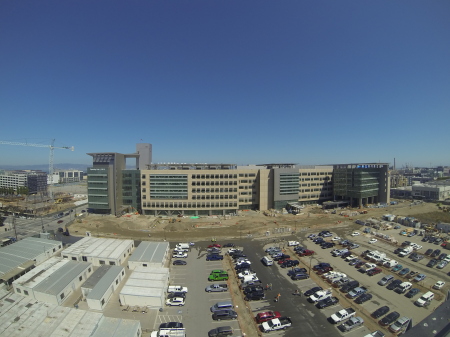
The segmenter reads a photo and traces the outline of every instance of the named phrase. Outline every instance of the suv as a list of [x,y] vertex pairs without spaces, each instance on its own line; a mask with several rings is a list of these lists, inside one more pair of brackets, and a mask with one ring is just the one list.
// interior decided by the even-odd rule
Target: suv
[[386,275],[388,276],[384,276],[380,281],[379,280],[377,284],[383,286],[387,284],[392,280],[393,280],[394,276],[392,275]]
[[219,260],[223,260],[223,255],[211,254],[206,256],[206,261],[212,261]]
[[213,273],[212,271],[208,278],[209,281],[217,281],[228,280],[229,277],[227,272],[223,271],[219,272],[221,273]]
[[208,337],[220,337],[231,336],[233,335],[233,331],[232,327],[228,326],[223,326],[210,330],[208,333]]
[[406,317],[403,317],[399,319],[389,327],[389,330],[392,332],[396,333],[400,331],[401,329],[406,327],[410,321],[410,318]]
[[250,292],[246,294],[244,300],[249,301],[254,300],[256,301],[265,299],[265,296],[264,291],[259,291],[255,292]]
[[222,320],[233,320],[237,319],[238,315],[234,310],[221,310],[214,312],[212,315],[212,319],[215,320],[219,321]]

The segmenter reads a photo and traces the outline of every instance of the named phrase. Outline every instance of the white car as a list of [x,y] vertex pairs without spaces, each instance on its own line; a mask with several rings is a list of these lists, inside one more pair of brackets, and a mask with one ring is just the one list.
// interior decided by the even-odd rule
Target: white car
[[334,241],[338,241],[342,240],[341,237],[335,236],[337,237],[335,237],[330,240]]
[[288,246],[298,246],[300,243],[297,241],[288,241]]
[[369,243],[370,244],[378,242],[376,241],[378,240],[374,238],[370,240]]
[[244,278],[246,276],[256,276],[256,273],[246,270],[247,271],[244,271],[238,274],[238,278]]
[[441,289],[445,284],[445,282],[443,281],[438,281],[434,284],[433,288],[436,289]]
[[356,231],[352,233],[351,236],[359,236],[360,234],[360,233]]
[[171,306],[184,306],[185,302],[185,299],[181,297],[175,297],[170,299],[169,298],[166,302],[166,305]]
[[172,255],[172,258],[187,258],[188,256],[188,254],[186,253],[177,252],[177,253]]
[[238,260],[237,260],[235,264],[238,265],[245,263],[246,264],[251,264],[251,261],[245,258],[244,259]]

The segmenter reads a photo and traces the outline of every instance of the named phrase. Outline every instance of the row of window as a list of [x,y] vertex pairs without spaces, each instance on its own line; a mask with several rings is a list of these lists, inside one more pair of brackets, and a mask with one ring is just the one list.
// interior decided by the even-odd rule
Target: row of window
[[205,203],[183,202],[144,202],[143,205],[144,208],[174,208],[178,209],[197,208],[212,208],[233,207],[237,207],[237,202],[209,202]]
[[226,185],[224,186],[234,185],[234,186],[238,185],[237,181],[197,181],[193,181],[192,184],[192,186],[221,186]]
[[222,199],[237,199],[237,195],[193,195],[192,198],[192,200],[207,200],[211,199],[212,200],[217,199],[215,200]]
[[237,192],[237,188],[214,188],[208,189],[210,188],[203,189],[199,189],[199,188],[197,189],[192,189],[192,193],[218,193]]
[[302,171],[301,176],[312,176],[321,175],[319,176],[326,175],[330,175],[333,173],[329,172],[303,172]]

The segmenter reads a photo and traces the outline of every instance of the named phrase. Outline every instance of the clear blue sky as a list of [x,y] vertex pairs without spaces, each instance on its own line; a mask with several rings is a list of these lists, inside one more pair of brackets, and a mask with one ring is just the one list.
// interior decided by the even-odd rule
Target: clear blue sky
[[[75,152],[55,150],[55,163],[92,163],[86,153],[105,151],[131,153],[139,142],[153,143],[153,162],[188,162],[254,164],[273,162],[312,164],[363,162],[396,162],[398,167],[407,163],[418,166],[450,165],[450,0],[348,1],[344,0],[300,1],[140,0],[51,1],[3,0],[0,4],[0,87],[1,141],[24,141],[47,144],[55,137],[57,146],[75,146]],[[48,149],[0,145],[0,164],[47,164]]]

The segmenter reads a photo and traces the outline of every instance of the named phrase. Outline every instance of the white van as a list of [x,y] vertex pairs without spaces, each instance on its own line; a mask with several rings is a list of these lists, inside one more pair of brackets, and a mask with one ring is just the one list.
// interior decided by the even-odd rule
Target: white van
[[273,264],[273,260],[272,258],[268,256],[264,256],[261,261],[262,261],[262,263],[266,266],[272,266]]
[[189,250],[190,248],[190,247],[189,243],[178,243],[176,246],[176,248],[181,249],[185,249]]
[[416,300],[415,304],[418,306],[423,306],[431,301],[434,297],[434,293],[430,291],[423,295],[417,300]]

